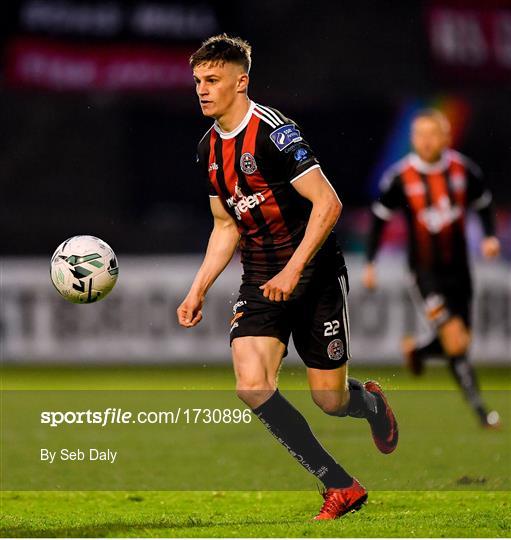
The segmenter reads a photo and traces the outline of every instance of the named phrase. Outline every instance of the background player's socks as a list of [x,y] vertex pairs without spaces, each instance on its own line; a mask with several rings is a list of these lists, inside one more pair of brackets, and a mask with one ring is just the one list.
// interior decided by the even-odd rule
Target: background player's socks
[[465,355],[461,356],[453,357],[449,358],[449,365],[452,373],[460,386],[461,387],[466,398],[480,419],[482,423],[487,423],[487,411],[483,404],[475,372],[472,366]]
[[300,412],[277,391],[264,403],[252,411],[275,437],[302,466],[322,481],[327,488],[333,487],[342,488],[352,485],[353,479],[326,451],[321,445],[312,432],[307,422]]
[[[350,400],[346,411],[338,416],[349,416],[357,418],[366,418],[369,420],[375,417],[379,408],[377,401],[379,397],[367,391],[362,383],[357,380],[352,378],[348,378],[348,385],[350,393]],[[381,410],[385,409],[382,405]]]

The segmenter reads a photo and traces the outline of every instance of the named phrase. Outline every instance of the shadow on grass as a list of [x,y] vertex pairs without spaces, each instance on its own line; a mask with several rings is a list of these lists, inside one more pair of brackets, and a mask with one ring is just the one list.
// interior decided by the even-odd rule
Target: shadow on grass
[[128,524],[122,521],[98,524],[88,526],[84,525],[73,527],[37,528],[24,525],[5,527],[0,527],[0,538],[13,537],[22,537],[26,538],[35,537],[57,538],[74,537],[92,537],[97,538],[106,537],[113,534],[120,535],[134,531],[143,531],[149,529],[173,530],[212,527],[264,525],[289,525],[306,523],[306,519],[277,519],[273,520],[255,519],[249,519],[226,521],[219,521],[191,516],[186,519],[173,520],[164,518],[159,520]]

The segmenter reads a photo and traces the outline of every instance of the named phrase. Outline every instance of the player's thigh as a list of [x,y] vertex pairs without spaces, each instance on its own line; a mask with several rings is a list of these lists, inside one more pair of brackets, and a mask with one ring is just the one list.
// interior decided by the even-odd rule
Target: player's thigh
[[257,407],[263,403],[273,394],[277,387],[278,373],[287,345],[275,337],[267,336],[245,336],[232,339],[232,353],[233,363],[236,380],[236,390],[239,397],[246,403],[253,408]]
[[349,401],[348,376],[348,365],[345,363],[339,368],[328,370],[311,368],[307,368],[307,375],[309,386],[313,400],[323,411],[334,414],[346,408]]
[[261,388],[276,386],[278,372],[287,346],[277,338],[268,336],[246,336],[235,338],[232,343],[232,353],[233,363],[237,384],[249,388]]

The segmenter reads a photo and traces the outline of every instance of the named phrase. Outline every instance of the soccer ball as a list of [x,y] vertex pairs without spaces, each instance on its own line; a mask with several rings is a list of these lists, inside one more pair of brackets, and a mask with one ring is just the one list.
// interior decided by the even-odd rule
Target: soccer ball
[[67,300],[75,304],[93,303],[106,297],[114,287],[118,276],[118,266],[117,259],[112,249],[107,243],[96,237],[87,235],[80,235],[69,238],[60,244],[52,256],[50,266],[50,273],[53,284],[59,293]]

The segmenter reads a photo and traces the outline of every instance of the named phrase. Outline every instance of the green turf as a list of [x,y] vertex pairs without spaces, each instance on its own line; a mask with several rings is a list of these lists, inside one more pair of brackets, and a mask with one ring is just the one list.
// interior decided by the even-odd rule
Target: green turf
[[[5,389],[189,389],[234,389],[234,376],[231,366],[214,364],[192,365],[183,364],[169,367],[163,366],[88,366],[18,366],[6,365],[2,367],[1,385]],[[371,378],[376,379],[387,389],[405,390],[410,389],[457,389],[443,364],[431,365],[424,376],[418,379],[397,366],[378,367],[358,366],[354,363],[350,368],[350,375],[363,380]],[[479,368],[478,373],[482,387],[486,390],[511,389],[511,368],[501,366]],[[305,369],[302,365],[284,365],[280,375],[280,387],[284,389],[307,389]]]
[[[43,536],[228,537],[294,537],[298,536],[337,537],[461,536],[506,537],[511,533],[511,491],[488,490],[510,481],[511,469],[508,460],[488,461],[484,452],[502,451],[502,442],[506,437],[509,448],[509,429],[497,434],[479,431],[444,368],[430,368],[424,378],[415,380],[398,368],[353,368],[351,373],[358,378],[377,378],[388,388],[407,391],[395,395],[409,396],[397,403],[403,414],[402,428],[403,444],[396,454],[388,457],[389,471],[405,469],[408,476],[413,476],[414,466],[417,479],[429,475],[447,478],[443,490],[427,491],[371,491],[369,501],[362,511],[332,523],[312,523],[308,520],[319,508],[322,499],[314,491],[313,478],[310,491],[115,491],[4,491],[1,497],[1,536]],[[2,389],[233,389],[231,368],[211,366],[205,368],[180,366],[176,368],[131,368],[4,367],[2,371]],[[484,470],[486,484],[463,487],[473,491],[453,491],[449,488],[460,477],[459,460],[446,460],[444,455],[429,456],[423,449],[423,437],[412,421],[416,415],[417,420],[438,418],[438,429],[431,423],[422,425],[429,437],[438,439],[438,448],[448,448],[454,434],[466,423],[460,454],[461,462],[472,468]],[[499,390],[495,395],[501,396],[511,387],[509,369],[486,368],[480,371],[483,390]],[[366,432],[358,434],[359,424],[350,418],[341,425],[349,447],[367,443],[369,460],[378,464],[385,457],[369,451],[370,442]],[[281,374],[281,389],[301,389],[306,387],[302,367],[287,367]],[[446,390],[453,407],[446,411],[440,400],[427,397],[444,394],[420,393],[421,399],[412,400],[414,389]],[[329,448],[336,443],[327,426],[335,420],[325,416],[323,428],[318,415],[317,433]],[[364,477],[363,462],[356,455],[348,458],[350,470]],[[481,448],[480,465],[467,457],[474,448]],[[508,397],[499,406],[506,426],[511,411],[501,409],[510,403]],[[276,446],[275,459],[289,460],[288,456]],[[250,475],[249,461],[237,474]]]
[[136,537],[381,537],[453,537],[504,537],[509,535],[511,524],[509,513],[511,498],[509,492],[492,493],[414,492],[372,492],[367,505],[360,512],[348,515],[334,522],[322,523],[311,522],[310,517],[319,509],[320,497],[312,492],[146,492],[75,492],[69,493],[25,492],[5,494],[4,498],[2,534],[10,536],[85,537],[131,536]]

